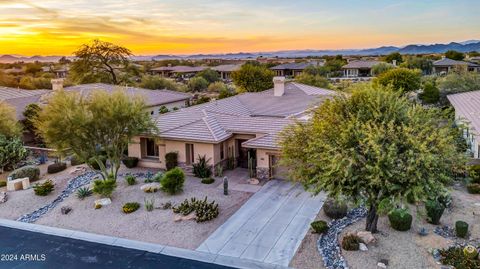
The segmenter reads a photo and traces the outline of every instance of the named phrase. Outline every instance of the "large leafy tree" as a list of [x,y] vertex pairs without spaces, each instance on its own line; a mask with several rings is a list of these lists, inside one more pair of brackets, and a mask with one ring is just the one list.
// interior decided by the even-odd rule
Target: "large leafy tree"
[[35,120],[36,121],[41,110],[41,108],[38,104],[34,103],[28,105],[25,109],[23,113],[23,115],[25,118],[22,122],[25,131],[27,131],[33,135],[36,141],[36,142],[40,142],[39,140],[40,138],[37,130],[34,124]]
[[385,61],[388,63],[393,63],[393,61],[396,61],[397,64],[399,64],[403,62],[403,58],[401,54],[398,52],[392,52],[385,57]]
[[119,78],[119,72],[123,72],[128,71],[129,63],[129,58],[132,54],[130,50],[124,47],[116,45],[112,43],[98,40],[95,40],[91,43],[82,45],[77,51],[73,52],[77,59],[72,63],[71,72],[72,80],[80,83],[101,81],[114,84],[118,84],[121,82]]
[[[146,106],[141,97],[129,95],[120,90],[112,93],[97,90],[88,96],[81,95],[77,93],[60,91],[54,94],[40,113],[35,125],[47,144],[60,151],[70,149],[83,161],[91,160],[97,163],[104,178],[112,177],[116,179],[121,160],[131,138],[142,133],[155,130],[155,127],[149,115],[145,110]],[[106,154],[110,167],[105,166],[102,160],[102,154]]]
[[445,57],[451,59],[460,61],[464,59],[465,58],[465,54],[461,52],[453,50],[448,50],[450,51],[445,52]]
[[15,109],[7,103],[0,101],[0,135],[2,135],[8,138],[14,137],[19,135],[21,131],[21,129],[16,119],[16,116]]
[[219,81],[220,81],[220,76],[218,72],[209,68],[206,69],[196,74],[196,77],[201,77],[208,81],[209,84]]
[[412,92],[420,89],[421,85],[421,70],[413,70],[405,68],[396,68],[387,71],[381,74],[376,78],[374,82],[384,86],[392,86],[393,89],[397,91],[408,92]]
[[262,65],[246,63],[239,70],[232,72],[232,78],[235,85],[238,88],[239,92],[258,92],[263,91],[269,89],[273,87],[273,82],[274,72]]
[[353,91],[349,98],[339,97],[327,101],[313,112],[312,118],[306,122],[299,122],[289,127],[283,132],[281,142],[283,158],[281,162],[289,168],[290,178],[302,183],[313,192],[325,191],[334,196],[346,196],[358,201],[366,202],[369,209],[366,224],[366,230],[376,233],[378,216],[377,210],[382,200],[396,198],[398,202],[409,194],[418,199],[423,199],[442,188],[443,184],[449,181],[453,170],[461,168],[464,162],[463,155],[457,151],[454,132],[450,120],[443,116],[442,111],[435,109],[427,109],[412,103],[399,92],[388,88],[367,86]]

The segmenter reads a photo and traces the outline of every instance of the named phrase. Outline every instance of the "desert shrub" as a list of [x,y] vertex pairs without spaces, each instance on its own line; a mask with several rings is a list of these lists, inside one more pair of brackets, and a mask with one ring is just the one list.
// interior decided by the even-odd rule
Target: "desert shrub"
[[325,221],[319,220],[320,221],[315,221],[311,223],[311,226],[315,233],[319,233],[320,234],[325,233],[328,229],[329,228],[327,223]]
[[468,233],[468,229],[469,227],[468,223],[467,223],[463,221],[456,221],[455,225],[455,229],[457,237],[466,238]]
[[[95,170],[100,170],[100,167],[96,161],[95,161],[93,157],[87,161],[87,164],[93,168]],[[101,162],[102,162],[104,166],[106,166],[107,158],[106,156],[102,155],[98,156],[98,158]]]
[[152,182],[156,182],[160,183],[162,178],[164,177],[164,173],[160,172],[157,172],[152,178]]
[[54,189],[54,185],[52,181],[50,180],[46,180],[45,182],[41,184],[37,184],[33,186],[34,191],[36,195],[41,196],[45,196],[52,192]]
[[408,213],[407,209],[395,209],[387,215],[390,222],[391,227],[396,230],[401,231],[406,231],[410,229],[411,228],[412,220],[413,220],[412,215]]
[[131,202],[124,204],[124,206],[122,208],[123,212],[127,214],[134,212],[140,208],[140,204],[136,202]]
[[165,106],[164,105],[159,108],[159,112],[160,114],[164,114],[169,112],[169,109]]
[[62,162],[58,162],[60,163],[54,163],[48,166],[47,168],[47,172],[50,174],[58,173],[59,172],[63,171],[67,168],[67,164]]
[[87,197],[91,196],[93,194],[92,190],[88,187],[82,187],[78,189],[76,193],[77,198],[81,200],[85,199]]
[[205,178],[201,180],[201,183],[206,184],[211,184],[215,182],[215,179],[213,178]]
[[133,175],[127,175],[125,178],[126,181],[128,185],[135,185],[136,183],[136,177]]
[[440,261],[443,265],[447,265],[452,266],[459,269],[475,269],[480,268],[480,260],[476,259],[472,259],[466,256],[461,246],[455,246],[447,249],[439,250],[441,256]]
[[73,157],[72,155],[70,162],[71,162],[71,166],[75,166],[80,165],[84,163],[86,163],[79,158],[79,157],[74,155]]
[[440,202],[435,199],[436,200],[429,200],[425,202],[425,207],[427,214],[427,221],[432,224],[438,225],[440,223],[440,219],[445,209],[445,208]]
[[161,180],[160,183],[162,187],[162,190],[170,194],[174,194],[182,190],[183,188],[184,183],[185,179],[185,175],[183,171],[179,168],[178,167],[166,172],[164,176]]
[[216,166],[215,169],[215,176],[220,177],[224,176],[223,175],[223,165],[220,164]]
[[169,200],[168,202],[162,204],[161,208],[165,210],[172,208],[172,204]]
[[323,210],[325,214],[329,217],[333,219],[339,219],[345,217],[347,213],[348,208],[346,203],[342,201],[338,201],[333,198],[328,198],[325,202],[323,206]]
[[137,166],[139,161],[140,160],[136,157],[125,157],[122,159],[122,163],[128,168],[133,168]]
[[355,251],[359,250],[359,244],[363,242],[362,241],[357,235],[352,234],[348,234],[344,236],[342,240],[342,244],[341,244],[343,249],[349,251]]
[[154,210],[154,202],[155,202],[154,198],[153,198],[149,200],[145,198],[144,197],[145,209],[149,212]]
[[476,259],[478,256],[478,251],[475,247],[471,245],[466,245],[468,246],[464,247],[463,252],[464,256],[468,259]]
[[480,165],[472,165],[468,167],[468,174],[470,178],[470,182],[473,183],[480,183]]
[[195,212],[197,222],[202,222],[207,221],[213,219],[217,217],[219,213],[218,204],[213,201],[209,203],[207,197],[203,200],[198,200],[194,197],[189,200],[185,199],[178,207],[173,207],[172,209],[174,213],[178,213],[183,215],[187,215],[193,212]]
[[40,169],[37,167],[33,165],[29,165],[17,169],[11,172],[9,175],[12,179],[15,179],[28,177],[30,180],[31,181],[35,181],[39,179],[40,175]]
[[4,187],[8,184],[7,183],[6,181],[0,181],[0,187]]
[[178,153],[176,152],[170,152],[165,155],[166,169],[168,171],[178,166]]
[[428,82],[424,84],[423,89],[423,91],[420,95],[419,93],[419,97],[424,103],[429,104],[437,103],[439,101],[440,97],[440,92],[433,82]]
[[465,187],[467,187],[467,191],[472,194],[480,194],[480,184],[478,183],[470,183]]
[[193,163],[193,172],[195,176],[195,177],[202,178],[209,178],[212,174],[211,166],[209,165],[208,164],[210,160],[210,158],[208,159],[207,160],[205,155],[201,156],[199,155],[197,159],[197,163]]
[[109,178],[108,179],[102,180],[95,180],[94,183],[93,192],[103,197],[111,197],[111,196],[113,192],[116,187],[116,183],[115,179]]

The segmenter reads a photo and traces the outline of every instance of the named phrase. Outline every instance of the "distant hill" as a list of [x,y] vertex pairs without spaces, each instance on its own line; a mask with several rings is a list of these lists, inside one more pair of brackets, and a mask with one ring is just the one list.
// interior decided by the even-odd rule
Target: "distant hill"
[[[439,53],[443,53],[449,50],[454,50],[462,52],[480,51],[480,40],[468,40],[461,42],[453,42],[446,44],[433,44],[425,45],[413,44],[402,47],[388,46],[384,46],[376,48],[362,49],[328,50],[288,50],[269,52],[243,53],[245,52],[221,54],[203,54],[181,55],[158,55],[132,56],[132,59],[140,61],[176,59],[203,59],[207,58],[212,59],[255,59],[259,57],[275,57],[286,58],[314,56],[337,55],[358,55],[362,56],[385,55],[394,52],[398,52],[402,54],[416,54]],[[56,62],[63,56],[35,56],[29,57],[18,55],[0,55],[0,63],[11,63],[20,61],[27,62],[32,62],[36,61],[43,62]],[[71,59],[73,57],[67,57]]]

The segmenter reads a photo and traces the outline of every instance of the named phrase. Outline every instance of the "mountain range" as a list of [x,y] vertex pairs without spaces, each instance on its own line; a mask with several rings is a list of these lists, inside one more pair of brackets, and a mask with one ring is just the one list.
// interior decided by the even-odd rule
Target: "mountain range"
[[[453,42],[446,44],[431,44],[427,45],[413,44],[402,47],[390,46],[384,46],[375,48],[363,49],[326,50],[287,50],[268,52],[257,52],[247,53],[241,52],[237,53],[217,54],[202,54],[180,55],[146,55],[132,56],[132,60],[143,61],[153,60],[180,59],[254,59],[260,57],[275,57],[286,58],[316,56],[335,55],[341,54],[344,55],[358,55],[362,56],[385,55],[394,52],[398,52],[402,54],[416,54],[443,53],[449,50],[454,50],[462,52],[480,51],[480,40],[469,40],[461,42]],[[34,56],[30,57],[19,55],[0,55],[0,63],[10,63],[22,61],[25,62],[56,62],[63,56]]]

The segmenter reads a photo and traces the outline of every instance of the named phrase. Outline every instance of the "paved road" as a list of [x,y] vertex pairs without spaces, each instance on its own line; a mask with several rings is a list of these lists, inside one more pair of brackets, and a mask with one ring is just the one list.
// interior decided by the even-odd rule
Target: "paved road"
[[229,267],[158,254],[142,251],[107,245],[68,238],[32,232],[10,228],[0,226],[0,269],[35,269],[39,268],[52,269],[98,269],[146,268],[177,269],[228,269]]
[[301,186],[278,180],[272,180],[265,185],[246,202],[242,207],[199,246],[198,251],[251,260],[272,264],[287,266],[290,262],[309,228],[310,224],[315,218],[322,206],[325,197],[321,194],[313,198],[310,193],[305,192]]

